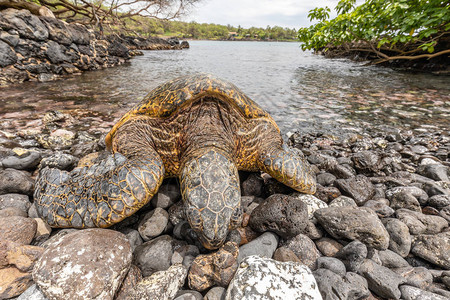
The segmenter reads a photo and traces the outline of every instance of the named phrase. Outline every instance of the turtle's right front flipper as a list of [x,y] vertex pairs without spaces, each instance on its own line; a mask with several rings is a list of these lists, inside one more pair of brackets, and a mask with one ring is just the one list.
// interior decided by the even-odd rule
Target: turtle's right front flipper
[[52,227],[73,227],[77,228],[96,227],[108,227],[133,214],[150,200],[157,191],[164,177],[164,165],[158,154],[152,150],[128,159],[119,153],[112,154],[100,162],[89,166],[77,168],[70,172],[54,169],[44,168],[40,173],[36,183],[34,198],[38,214]]

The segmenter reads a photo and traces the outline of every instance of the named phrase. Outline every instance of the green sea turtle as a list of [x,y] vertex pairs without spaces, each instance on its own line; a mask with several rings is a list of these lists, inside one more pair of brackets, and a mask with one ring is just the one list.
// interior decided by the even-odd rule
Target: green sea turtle
[[283,142],[279,129],[270,115],[232,84],[205,74],[199,74],[177,78],[162,85],[149,93],[143,100],[120,119],[106,137],[106,146],[112,153],[108,157],[91,165],[76,168],[70,173],[56,169],[43,168],[37,180],[34,197],[38,213],[51,227],[108,227],[133,214],[149,201],[158,190],[163,178],[179,177],[186,218],[206,249],[215,249],[223,244],[229,231],[237,227],[241,222],[239,170],[252,171],[264,171],[279,181],[301,192],[314,194],[316,187],[315,178],[308,163],[299,155],[298,150],[287,147]]

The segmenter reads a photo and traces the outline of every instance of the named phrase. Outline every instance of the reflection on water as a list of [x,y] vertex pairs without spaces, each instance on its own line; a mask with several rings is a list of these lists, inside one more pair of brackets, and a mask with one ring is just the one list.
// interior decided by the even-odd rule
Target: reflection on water
[[147,51],[144,56],[134,58],[129,64],[105,70],[89,72],[82,75],[54,82],[42,83],[29,82],[16,86],[0,89],[0,131],[14,132],[19,128],[35,128],[41,126],[41,118],[45,112],[52,110],[63,110],[82,120],[81,127],[95,134],[107,131],[114,122],[154,87],[174,77],[195,72],[207,72],[233,82],[264,108],[269,111],[285,133],[299,129],[306,130],[318,129],[335,130],[339,128],[355,129],[383,125],[390,125],[402,128],[415,128],[433,125],[439,129],[450,130],[450,91],[449,78],[423,74],[400,73],[387,69],[363,66],[346,60],[331,60],[300,51],[297,43],[220,42],[204,41],[193,41],[189,50],[177,51]]

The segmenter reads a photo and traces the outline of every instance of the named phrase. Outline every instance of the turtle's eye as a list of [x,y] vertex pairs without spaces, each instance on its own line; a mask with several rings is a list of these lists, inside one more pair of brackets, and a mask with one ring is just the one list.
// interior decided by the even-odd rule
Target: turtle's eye
[[190,207],[186,209],[186,215],[191,228],[197,231],[202,231],[203,229],[203,222],[200,211],[198,209],[191,207]]
[[242,221],[243,213],[242,215],[242,210],[240,207],[236,207],[238,208],[235,208],[232,215],[231,215],[229,228],[230,230],[238,228],[241,225]]

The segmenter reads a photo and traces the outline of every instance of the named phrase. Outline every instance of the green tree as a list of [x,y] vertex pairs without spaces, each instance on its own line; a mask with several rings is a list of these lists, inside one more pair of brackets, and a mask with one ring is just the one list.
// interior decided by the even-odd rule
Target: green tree
[[337,17],[329,19],[330,8],[321,8],[316,8],[310,11],[308,17],[317,23],[309,27],[299,28],[298,37],[302,43],[302,50],[326,51],[331,47],[342,47],[348,51],[355,50],[370,52],[378,58],[375,63],[396,59],[408,59],[431,58],[450,53],[448,38],[450,31],[450,2],[438,0],[367,0],[361,5],[355,7],[355,0],[341,0],[336,7]]

